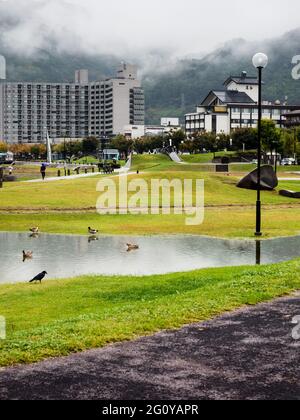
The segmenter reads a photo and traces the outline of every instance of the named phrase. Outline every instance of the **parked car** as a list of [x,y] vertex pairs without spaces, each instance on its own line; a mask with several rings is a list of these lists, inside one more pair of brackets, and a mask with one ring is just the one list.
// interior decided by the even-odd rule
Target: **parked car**
[[296,160],[293,158],[284,158],[283,160],[282,158],[281,165],[284,166],[289,166],[296,165]]
[[256,165],[258,165],[258,160],[257,159],[253,159],[251,162],[251,164]]
[[3,152],[5,153],[0,153],[0,164],[12,164],[14,161],[14,157],[13,153],[9,152]]

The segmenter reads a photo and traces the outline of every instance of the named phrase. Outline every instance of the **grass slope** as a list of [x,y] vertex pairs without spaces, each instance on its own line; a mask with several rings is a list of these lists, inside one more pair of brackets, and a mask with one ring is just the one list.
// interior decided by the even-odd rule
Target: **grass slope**
[[224,312],[246,305],[253,305],[291,292],[300,288],[300,260],[271,266],[211,269],[160,276],[138,277],[84,277],[59,281],[51,281],[38,285],[16,285],[0,286],[1,315],[7,318],[7,339],[0,341],[0,367],[21,363],[35,362],[49,357],[67,355],[72,353],[150,334],[163,329],[174,329],[188,323],[206,320]]
[[[54,213],[0,214],[0,231],[11,231],[26,232],[32,226],[38,225],[42,233],[75,234],[87,234],[88,225],[99,229],[101,234],[126,235],[188,234],[202,235],[218,237],[224,237],[241,238],[246,237],[253,238],[255,223],[255,208],[214,208],[206,209],[204,223],[196,226],[186,226],[184,215],[111,215],[101,216],[93,212]],[[296,235],[300,235],[300,211],[293,208],[269,208],[263,210],[263,228],[264,238]]]
[[[27,209],[41,209],[46,210],[63,209],[72,209],[76,210],[81,209],[95,208],[98,195],[96,189],[98,181],[104,176],[100,175],[95,177],[44,183],[17,183],[5,184],[4,189],[0,190],[0,211],[4,209],[18,210]],[[129,180],[136,179],[142,179],[146,181],[150,191],[151,179],[167,179],[171,181],[175,179],[181,180],[182,182],[186,179],[203,179],[205,182],[205,206],[218,205],[251,205],[255,202],[256,196],[256,192],[235,188],[239,177],[220,174],[213,174],[196,171],[193,166],[189,167],[190,171],[185,171],[185,166],[179,166],[179,170],[174,171],[170,170],[145,172],[139,175],[133,175],[129,176]],[[263,204],[296,204],[297,200],[279,196],[277,191],[271,192],[262,192]],[[282,181],[277,189],[292,189],[296,190],[300,188],[298,181]],[[118,184],[118,177],[113,178]]]
[[[179,165],[172,162],[167,156],[155,155],[134,156],[133,163],[133,169],[142,171],[141,175],[131,175],[129,179],[142,179],[146,181],[149,188],[153,179],[165,179],[170,180],[201,179],[205,180],[205,204],[206,208],[204,225],[192,227],[185,225],[185,217],[172,214],[168,216],[132,215],[99,216],[95,211],[96,204],[99,194],[96,190],[97,183],[103,176],[62,181],[51,183],[6,183],[0,191],[0,230],[7,231],[27,231],[30,226],[38,225],[42,232],[85,234],[88,226],[97,226],[104,234],[144,234],[179,233],[200,234],[225,237],[252,237],[255,213],[256,192],[236,188],[236,183],[242,175],[234,174],[227,175],[203,172],[203,166],[191,165]],[[266,237],[300,234],[300,204],[298,200],[279,196],[277,191],[262,193],[262,201],[265,207],[263,214],[263,229]],[[281,181],[278,189],[300,190],[299,181]],[[195,205],[196,198],[195,192],[192,197]],[[170,202],[173,206],[173,195]],[[118,182],[118,177],[113,178]]]

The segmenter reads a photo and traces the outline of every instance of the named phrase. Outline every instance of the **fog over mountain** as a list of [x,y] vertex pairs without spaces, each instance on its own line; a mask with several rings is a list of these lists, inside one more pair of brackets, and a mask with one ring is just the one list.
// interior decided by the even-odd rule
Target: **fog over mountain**
[[208,2],[204,0],[154,0],[150,2],[135,0],[104,2],[97,0],[0,0],[0,23],[2,44],[9,50],[22,55],[38,54],[40,49],[48,49],[51,44],[58,52],[76,54],[97,54],[122,56],[130,60],[138,60],[147,68],[152,61],[155,66],[157,59],[157,51],[163,51],[165,56],[172,58],[185,56],[199,57],[215,49],[230,39],[241,38],[253,41],[271,39],[300,26],[300,3],[295,0],[275,0],[269,1],[254,0],[250,3],[233,0]]
[[139,65],[146,93],[147,122],[158,122],[159,116],[183,116],[185,112],[192,111],[210,89],[220,88],[229,74],[238,74],[244,70],[254,73],[251,61],[252,55],[259,50],[269,54],[270,63],[264,75],[265,83],[265,97],[271,100],[289,98],[290,103],[300,103],[300,81],[293,80],[291,76],[293,56],[300,54],[300,29],[292,29],[299,26],[300,3],[293,0],[286,0],[282,8],[282,1],[264,2],[253,0],[250,6],[237,0],[220,1],[209,4],[201,0],[188,0],[184,2],[177,0],[153,0],[148,3],[135,0],[117,1],[106,4],[97,0],[1,0],[0,5],[0,52],[7,58],[7,78],[12,81],[64,81],[73,80],[74,69],[88,67],[92,80],[114,75],[116,65],[121,61],[133,62]]

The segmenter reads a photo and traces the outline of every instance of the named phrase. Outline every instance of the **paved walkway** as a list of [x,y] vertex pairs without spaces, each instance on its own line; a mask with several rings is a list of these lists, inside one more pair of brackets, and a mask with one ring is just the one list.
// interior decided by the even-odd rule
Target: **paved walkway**
[[154,336],[62,358],[49,360],[35,365],[16,367],[0,371],[0,399],[104,399],[123,400],[130,399],[145,400],[156,399],[160,400],[173,399],[289,399],[300,400],[300,342],[292,339],[292,318],[300,313],[300,294],[291,297],[277,300],[271,303],[243,309],[223,316],[209,322],[188,326],[176,332],[163,332]]
[[[106,175],[102,173],[96,172],[94,173],[86,173],[88,174],[83,173],[78,175],[74,175],[57,177],[46,177],[44,181],[40,178],[38,179],[23,181],[23,182],[28,183],[40,183],[55,182],[67,180],[72,180],[81,178],[85,178],[103,175]],[[112,174],[108,176],[116,176],[123,175],[128,174],[126,175],[134,174],[126,170],[117,170]]]

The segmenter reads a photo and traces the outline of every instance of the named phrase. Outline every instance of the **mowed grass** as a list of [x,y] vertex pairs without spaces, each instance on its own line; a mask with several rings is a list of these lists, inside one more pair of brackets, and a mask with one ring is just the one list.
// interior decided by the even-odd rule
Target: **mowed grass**
[[[93,226],[105,234],[173,234],[179,233],[198,234],[225,237],[252,237],[255,220],[255,210],[256,192],[239,189],[235,186],[241,176],[232,174],[219,174],[203,172],[195,165],[179,165],[171,162],[167,156],[155,155],[134,156],[133,169],[139,168],[142,173],[129,176],[129,180],[142,180],[146,182],[149,190],[153,179],[178,180],[182,182],[186,179],[203,179],[205,183],[205,219],[203,225],[187,226],[185,215],[174,215],[174,208],[169,215],[113,215],[99,216],[96,212],[96,203],[100,194],[96,190],[98,181],[104,177],[100,175],[95,177],[47,183],[6,183],[0,193],[0,231],[26,231],[32,226],[38,225],[42,232],[56,233],[85,234],[88,226]],[[276,191],[262,193],[263,210],[263,230],[266,237],[294,235],[300,233],[300,201],[279,196],[278,190],[282,188],[300,191],[299,181],[281,181]],[[146,196],[145,206],[151,206],[150,196]],[[195,206],[197,196],[194,191],[192,199]],[[171,206],[175,205],[173,194],[171,194]],[[163,189],[164,197],[168,193],[167,189]],[[118,176],[114,178],[118,187]],[[160,205],[164,204],[160,198]]]
[[0,286],[1,315],[6,317],[7,325],[7,339],[0,341],[0,366],[34,362],[50,357],[67,355],[71,353],[104,346],[108,344],[151,334],[164,329],[176,329],[186,324],[209,319],[227,311],[246,305],[254,305],[289,293],[300,288],[300,260],[269,266],[211,269],[160,276],[138,277],[96,277],[84,276],[79,278],[45,282],[41,285],[24,284]]
[[[110,215],[100,216],[94,212],[52,213],[28,213],[0,214],[0,231],[11,231],[26,232],[31,226],[39,226],[41,233],[75,234],[86,235],[89,226],[100,230],[100,235],[136,235],[185,234],[237,238],[253,238],[255,225],[255,208],[232,207],[234,208],[209,208],[205,209],[204,223],[193,226],[186,225],[186,215]],[[269,238],[283,236],[300,235],[300,210],[292,208],[278,208],[271,207],[263,209],[263,238]]]
[[[96,204],[99,194],[96,190],[98,181],[104,177],[100,175],[95,177],[44,183],[6,183],[0,191],[0,211],[4,209],[15,210],[33,209],[46,210],[68,209],[72,210],[96,208]],[[135,179],[147,181],[149,196],[151,191],[151,183],[153,179],[162,179],[171,181],[178,180],[183,183],[185,179],[193,179],[191,180],[203,179],[205,183],[205,206],[218,205],[247,205],[255,203],[256,192],[237,188],[236,184],[241,177],[221,174],[213,174],[205,172],[191,171],[184,171],[185,166],[180,167],[181,171],[144,172],[139,175],[131,175],[127,178],[131,181]],[[271,192],[263,192],[262,199],[265,204],[297,204],[297,200],[279,196],[277,191]],[[297,181],[282,181],[278,189],[287,189],[300,190],[300,183]],[[193,203],[196,204],[196,193],[194,190],[193,197]],[[117,187],[118,191],[118,177],[114,177]],[[168,192],[165,188],[164,193]]]
[[[279,166],[277,167],[278,175],[279,177],[283,176],[284,177],[290,177],[294,178],[295,177],[300,176],[300,166]],[[230,167],[230,172],[247,173],[248,173],[256,169],[257,166],[252,164],[231,164]],[[296,173],[298,172],[299,174]]]
[[25,209],[65,209],[91,208],[95,208],[98,194],[96,190],[96,186],[99,179],[104,176],[100,175],[89,178],[83,178],[53,182],[27,183],[5,183],[3,188],[0,192],[0,209],[16,209],[20,210]]
[[212,163],[214,156],[217,158],[220,157],[229,157],[235,154],[235,152],[226,152],[222,151],[224,152],[216,152],[215,155],[213,153],[194,154],[192,155],[183,155],[181,156],[182,160],[188,163],[198,164],[197,163],[203,164],[208,163]]
[[[25,164],[23,165],[17,164],[13,166],[13,170],[12,175],[17,177],[18,180],[21,181],[33,179],[37,179],[41,178],[40,169],[40,165]],[[57,176],[57,169],[48,167],[47,170],[47,175],[52,177],[53,176]],[[8,175],[9,171],[8,166],[4,166],[4,173]]]

